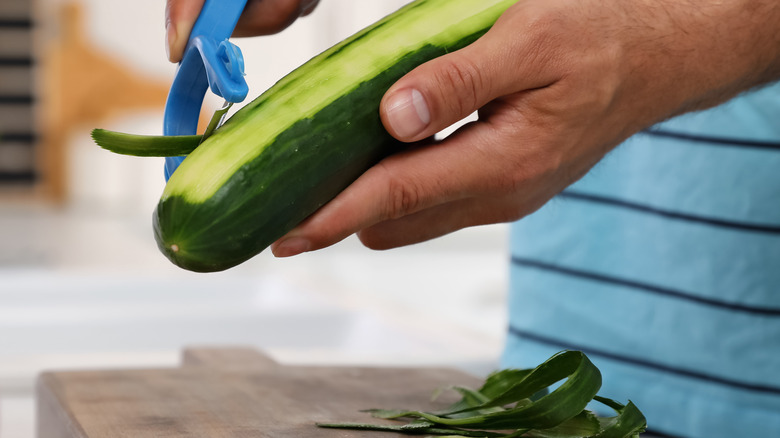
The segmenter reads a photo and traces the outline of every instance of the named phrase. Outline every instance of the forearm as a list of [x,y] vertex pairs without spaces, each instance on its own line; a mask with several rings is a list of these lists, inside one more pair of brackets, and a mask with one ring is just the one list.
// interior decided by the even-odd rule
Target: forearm
[[775,0],[731,0],[735,5],[727,10],[728,16],[723,17],[728,28],[716,29],[716,41],[732,49],[728,58],[728,52],[724,52],[726,65],[721,65],[720,69],[726,67],[733,62],[733,72],[729,69],[724,69],[731,74],[733,79],[730,84],[733,90],[740,91],[775,80],[780,79],[780,4]]
[[654,26],[657,39],[648,39],[641,43],[650,51],[656,50],[649,60],[640,61],[634,68],[659,71],[645,64],[649,61],[665,64],[666,78],[655,78],[660,82],[670,81],[667,89],[680,92],[678,106],[670,108],[673,115],[692,110],[706,108],[720,103],[744,91],[780,79],[780,3],[776,0],[660,0],[642,0],[644,4],[653,3],[657,6],[643,9],[657,15],[641,25]]

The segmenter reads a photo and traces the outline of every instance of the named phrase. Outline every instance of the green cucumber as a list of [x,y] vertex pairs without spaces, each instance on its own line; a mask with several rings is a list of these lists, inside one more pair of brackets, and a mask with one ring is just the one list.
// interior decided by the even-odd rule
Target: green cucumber
[[503,12],[517,0],[417,0],[315,57],[285,77],[235,114],[187,157],[169,180],[154,214],[154,233],[160,250],[173,262],[182,268],[201,272],[220,271],[244,262],[262,251],[339,193],[372,165],[402,146],[384,130],[379,115],[379,103],[387,89],[402,76],[424,62],[470,44],[486,32]]

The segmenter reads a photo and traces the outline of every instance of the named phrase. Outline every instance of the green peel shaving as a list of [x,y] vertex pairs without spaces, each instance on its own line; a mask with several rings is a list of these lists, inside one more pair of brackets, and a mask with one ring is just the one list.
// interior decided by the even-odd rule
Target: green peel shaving
[[[559,438],[589,437],[594,438],[635,438],[646,429],[646,419],[633,403],[624,404],[596,395],[601,386],[601,374],[584,353],[577,351],[565,351],[555,355],[534,369],[521,370],[511,369],[499,371],[489,375],[482,387],[476,390],[459,386],[450,388],[460,394],[461,398],[444,411],[428,412],[415,410],[373,409],[366,411],[376,418],[398,420],[399,424],[343,423],[318,423],[318,427],[393,432],[398,433],[452,437],[510,438],[514,437]],[[616,415],[609,417],[599,417],[585,408],[591,401],[595,401],[615,411]],[[549,387],[560,382],[559,386],[550,392]]]

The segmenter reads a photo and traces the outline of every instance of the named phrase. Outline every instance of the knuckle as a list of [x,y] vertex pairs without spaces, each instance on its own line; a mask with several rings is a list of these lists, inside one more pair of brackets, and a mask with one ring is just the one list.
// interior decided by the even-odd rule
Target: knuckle
[[[542,2],[520,2],[514,6],[521,9],[518,14],[514,14],[508,19],[512,20],[511,27],[522,30],[520,36],[511,42],[507,52],[511,54],[511,62],[521,62],[526,66],[537,66],[537,73],[541,74],[543,70],[560,68],[561,58],[566,52],[565,47],[571,43],[567,41],[573,33],[569,31],[576,25],[566,18],[569,14],[558,5],[552,5]],[[578,38],[584,38],[581,34]]]
[[566,28],[560,26],[571,26],[567,19],[570,14],[570,9],[557,5],[541,4],[537,3],[524,5],[525,9],[523,15],[517,17],[524,22],[520,25],[525,28],[526,34],[535,40],[542,42],[547,41],[562,33]]
[[441,101],[449,104],[447,110],[459,116],[464,117],[478,108],[480,91],[487,88],[486,77],[473,61],[465,57],[461,57],[457,59],[445,60],[435,74],[435,79],[442,93]]
[[395,180],[388,188],[388,199],[389,199],[387,215],[388,219],[396,219],[404,216],[415,210],[419,202],[419,193],[414,187],[407,183]]
[[419,206],[421,197],[420,195],[421,191],[411,180],[401,178],[394,174],[384,166],[387,175],[386,196],[387,201],[385,206],[386,210],[384,216],[388,219],[397,219],[415,211]]

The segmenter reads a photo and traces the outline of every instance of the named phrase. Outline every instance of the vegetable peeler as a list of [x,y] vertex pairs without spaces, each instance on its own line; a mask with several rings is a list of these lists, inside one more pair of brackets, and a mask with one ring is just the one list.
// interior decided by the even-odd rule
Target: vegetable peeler
[[[225,99],[225,105],[215,114],[204,135],[204,139],[221,124],[231,104],[243,101],[248,93],[248,87],[244,77],[244,63],[243,56],[239,48],[228,40],[248,0],[206,0],[192,30],[181,61],[178,66],[165,106],[163,134],[167,136],[196,134],[201,108],[206,91],[210,88],[213,93]],[[185,157],[165,157],[165,177],[167,181]]]

